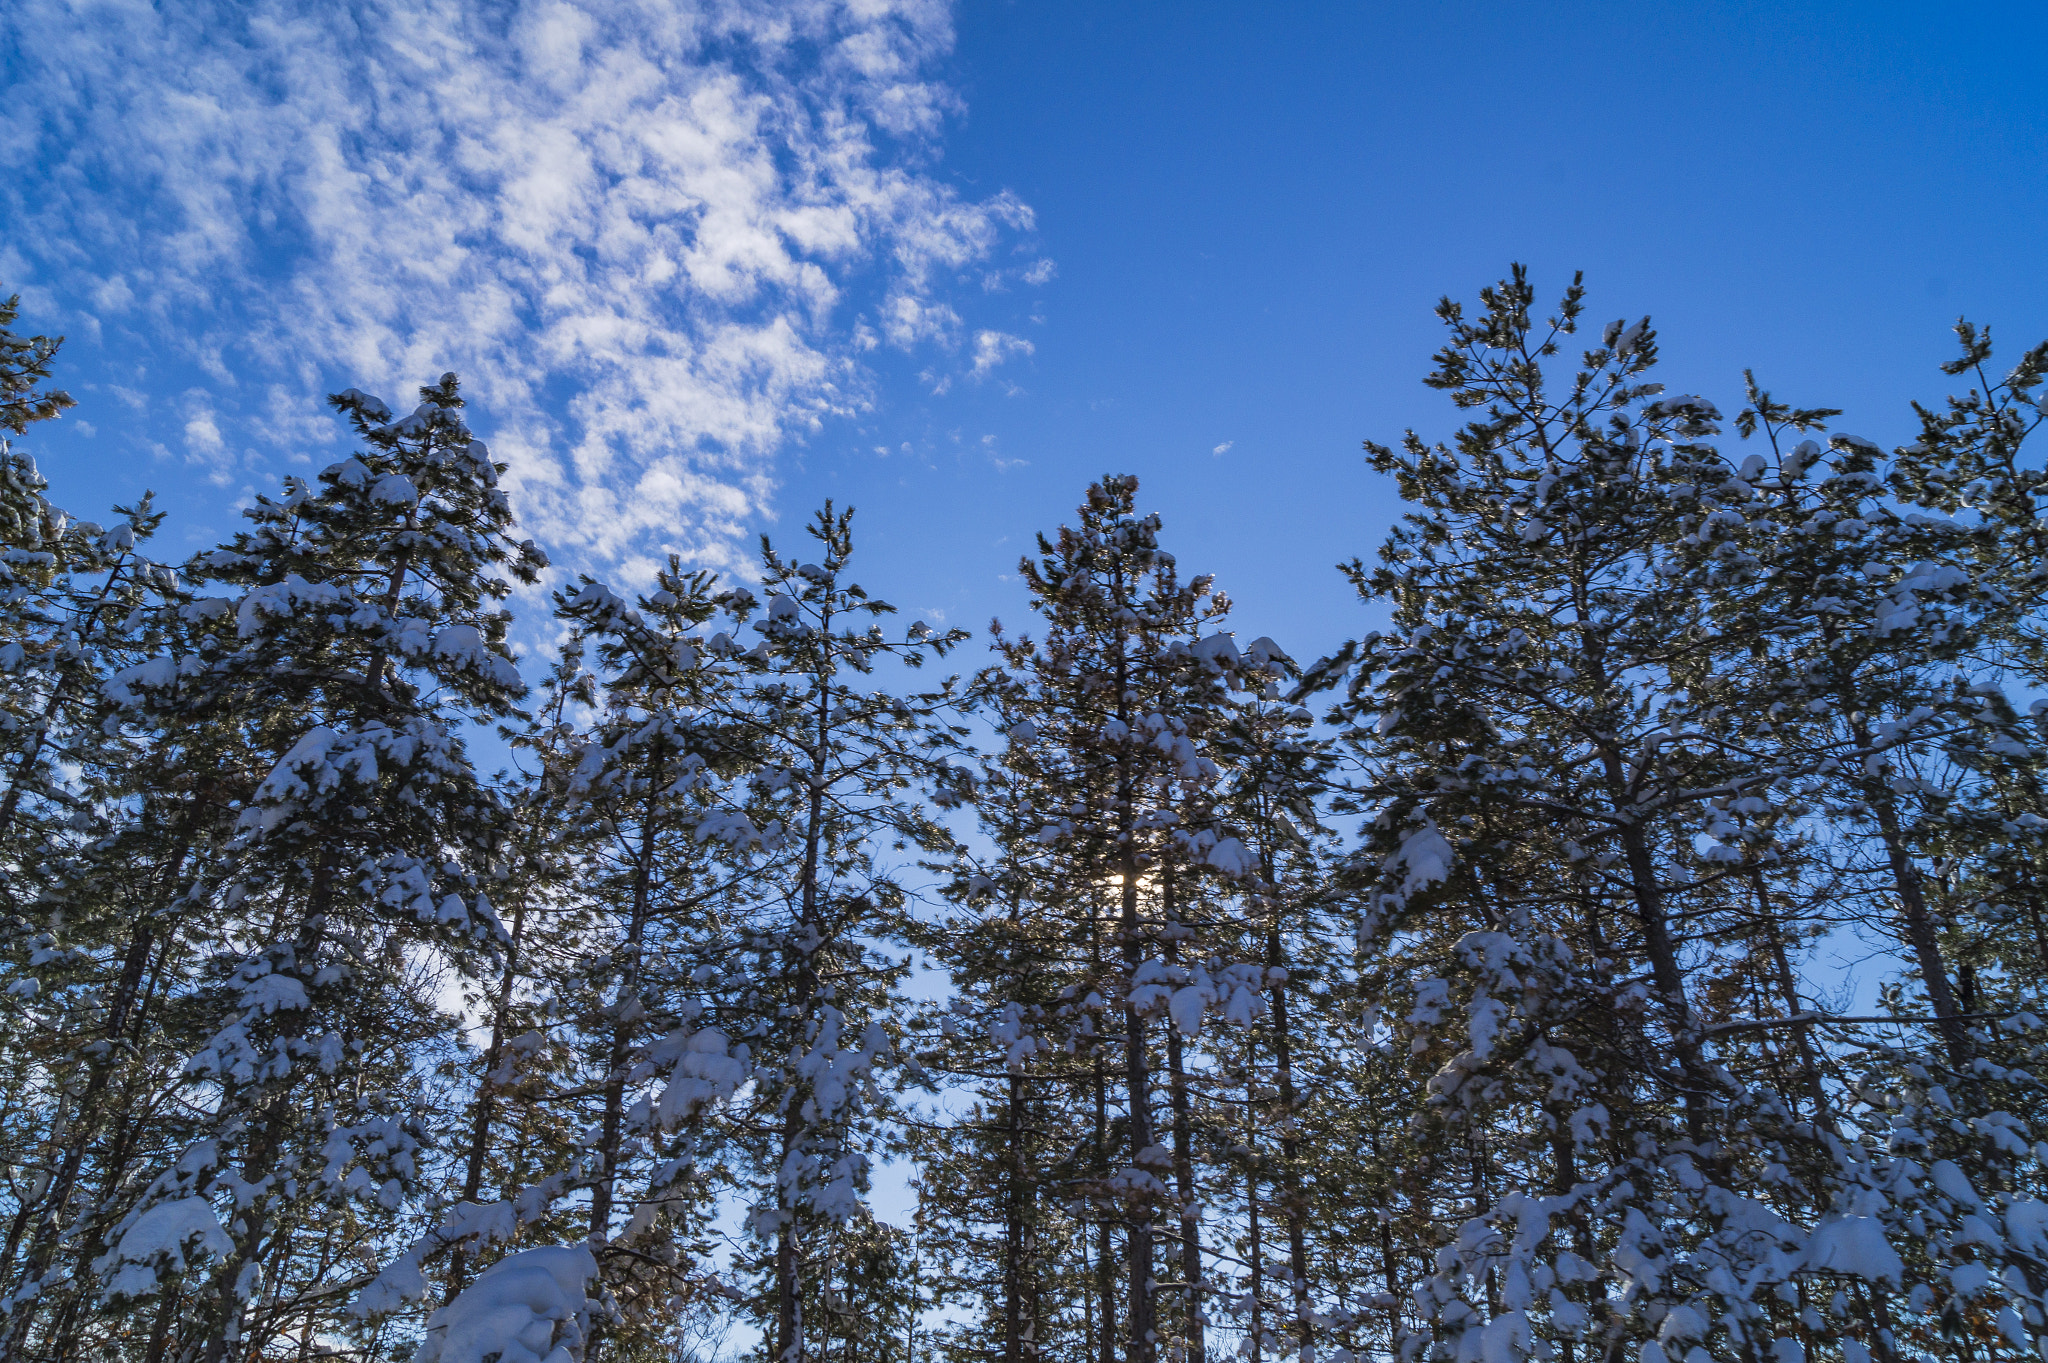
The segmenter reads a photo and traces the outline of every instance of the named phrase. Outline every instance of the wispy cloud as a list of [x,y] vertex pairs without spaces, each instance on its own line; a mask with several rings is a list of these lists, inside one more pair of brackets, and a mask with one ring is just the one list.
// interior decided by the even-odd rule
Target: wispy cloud
[[1034,353],[1035,347],[1029,340],[995,330],[981,330],[976,334],[973,373],[977,379],[984,377],[1014,355],[1028,355]]
[[980,437],[980,443],[991,465],[1001,473],[1007,473],[1010,469],[1028,466],[1029,461],[1021,458],[1005,458],[997,452],[998,437],[991,432]]
[[1213,447],[1212,452],[1212,457],[1220,457],[1232,449],[1234,445],[1234,441],[1225,441]]
[[183,402],[185,450],[220,477],[238,448],[269,448],[254,432],[337,381],[381,386],[394,404],[446,368],[463,372],[534,531],[576,560],[630,570],[669,550],[717,564],[771,505],[778,447],[869,402],[868,346],[937,347],[979,377],[1029,343],[984,329],[963,356],[962,281],[1032,215],[1011,195],[967,202],[932,173],[937,137],[955,97],[929,73],[952,43],[950,7],[935,0],[534,0],[508,7],[477,0],[242,0],[158,6],[126,1],[14,0],[0,19],[0,47],[12,93],[0,150],[0,212],[10,224],[0,269],[91,326],[183,348],[211,391]]

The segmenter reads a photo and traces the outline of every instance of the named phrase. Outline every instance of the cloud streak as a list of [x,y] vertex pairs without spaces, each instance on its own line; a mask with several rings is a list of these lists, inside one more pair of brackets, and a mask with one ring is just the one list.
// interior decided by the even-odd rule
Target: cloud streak
[[715,565],[771,506],[777,449],[871,402],[867,347],[938,347],[941,361],[979,375],[1029,345],[962,322],[967,273],[1032,224],[1028,208],[1007,194],[970,202],[936,177],[937,140],[955,97],[930,74],[953,41],[949,7],[931,0],[536,1],[509,7],[449,0],[151,5],[142,0],[16,0],[0,27],[16,116],[0,134],[0,206],[14,224],[0,269],[93,325],[184,348],[209,390],[177,396],[182,441],[216,478],[302,395],[339,381],[382,386],[394,403],[447,367],[462,372],[535,531],[574,560],[633,574],[667,551]]

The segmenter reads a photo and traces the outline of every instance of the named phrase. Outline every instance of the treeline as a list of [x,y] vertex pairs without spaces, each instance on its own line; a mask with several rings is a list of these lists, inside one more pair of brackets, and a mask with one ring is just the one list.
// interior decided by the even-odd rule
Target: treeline
[[[253,505],[234,539],[173,568],[147,555],[161,518],[146,499],[103,525],[69,519],[20,449],[0,456],[0,1068],[0,1359],[217,1363],[338,1357],[444,1363],[1312,1360],[1841,1363],[2033,1357],[2048,1337],[2042,989],[2048,970],[2046,475],[2024,453],[2047,402],[2048,345],[2000,373],[1987,335],[1962,325],[1956,396],[1920,409],[1917,439],[1888,452],[1750,384],[1727,446],[1713,404],[1662,390],[1648,319],[1584,334],[1577,283],[1545,319],[1520,269],[1467,310],[1448,300],[1431,383],[1471,417],[1449,443],[1366,447],[1409,508],[1376,557],[1344,569],[1391,625],[1311,664],[1233,624],[1212,580],[1182,573],[1130,477],[1106,477],[1021,566],[1033,618],[969,655],[965,632],[902,624],[854,575],[851,516],[830,506],[741,585],[671,562],[644,593],[554,577],[552,615],[513,619],[544,577],[448,375],[402,416],[355,389],[332,398],[360,452]],[[0,312],[0,423],[17,436],[70,404],[48,385],[56,342],[17,336]],[[885,1160],[915,1168],[911,1225],[872,1215],[869,1182]],[[560,644],[517,665],[513,633]]]

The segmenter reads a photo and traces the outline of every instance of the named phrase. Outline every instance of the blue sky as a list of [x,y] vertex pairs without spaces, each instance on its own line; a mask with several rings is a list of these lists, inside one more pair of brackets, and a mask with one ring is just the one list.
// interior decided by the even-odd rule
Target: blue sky
[[1450,430],[1449,406],[1418,383],[1436,339],[1430,306],[1527,260],[1547,293],[1584,268],[1596,317],[1652,314],[1663,333],[1667,383],[1735,405],[1745,364],[1788,399],[1846,408],[1843,427],[1889,443],[1909,430],[1909,399],[1939,397],[1952,320],[1965,312],[2018,346],[2048,335],[2041,224],[2048,221],[2048,20],[2032,5],[1387,4],[719,3],[165,5],[18,0],[0,20],[0,60],[16,117],[0,133],[0,273],[39,328],[69,332],[63,372],[82,408],[26,441],[81,515],[154,486],[175,514],[161,547],[173,559],[231,530],[235,501],[344,453],[316,395],[354,383],[392,397],[452,366],[471,383],[478,427],[514,465],[530,526],[564,563],[629,581],[662,551],[729,566],[762,527],[787,537],[825,495],[859,506],[867,581],[899,604],[977,628],[994,612],[1015,618],[1014,558],[1105,470],[1136,471],[1185,567],[1214,571],[1240,603],[1240,627],[1310,655],[1371,624],[1329,565],[1373,549],[1398,505],[1360,461],[1359,440]]

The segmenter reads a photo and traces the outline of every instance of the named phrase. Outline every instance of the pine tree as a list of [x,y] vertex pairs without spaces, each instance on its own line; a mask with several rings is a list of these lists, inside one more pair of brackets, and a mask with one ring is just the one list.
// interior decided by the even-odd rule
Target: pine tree
[[[32,1179],[12,1202],[0,1261],[0,1280],[7,1288],[0,1352],[19,1352],[41,1320],[45,1339],[66,1342],[90,1298],[80,1259],[95,1253],[106,1199],[119,1185],[129,1152],[156,1132],[122,1116],[158,1109],[164,1053],[149,1044],[153,1005],[169,950],[162,920],[197,834],[192,820],[155,796],[163,755],[104,732],[100,682],[153,644],[146,622],[174,589],[172,576],[140,551],[162,520],[146,495],[111,527],[71,519],[49,503],[33,461],[0,441],[0,524],[7,548],[0,564],[0,670],[10,683],[0,701],[0,849],[10,951],[0,967],[11,1008],[0,1020],[15,1067],[10,1148],[35,1152],[22,1162]],[[73,405],[61,391],[39,390],[62,338],[19,338],[5,328],[16,314],[13,300],[0,308],[0,424],[17,434]]]
[[[339,1266],[329,1254],[291,1255],[296,1227],[314,1214],[388,1228],[419,1172],[421,1060],[446,1041],[448,1023],[431,1002],[439,973],[449,967],[475,974],[506,938],[485,893],[503,812],[468,762],[460,726],[507,713],[524,688],[502,642],[509,618],[493,604],[510,590],[494,568],[531,582],[544,561],[532,546],[510,540],[511,514],[487,450],[463,426],[454,376],[423,390],[420,408],[395,422],[381,402],[353,390],[336,397],[365,451],[249,509],[250,529],[187,566],[188,582],[228,587],[232,596],[194,598],[180,613],[208,625],[190,652],[151,660],[115,678],[137,724],[177,730],[233,714],[275,765],[245,800],[214,892],[230,917],[197,1004],[214,1011],[214,1033],[185,1066],[190,1083],[213,1088],[210,1131],[151,1181],[101,1265],[114,1300],[160,1295],[182,1274],[195,1240],[216,1265],[181,1313],[180,1354],[213,1363],[289,1328],[298,1311],[324,1309],[316,1286]],[[214,1218],[225,1197],[230,1225]]]
[[[1988,335],[1961,325],[1960,393],[1919,409],[1919,438],[1889,453],[1750,383],[1725,453],[1712,403],[1662,391],[1650,324],[1615,322],[1570,366],[1584,301],[1576,280],[1547,322],[1519,268],[1471,313],[1449,300],[1432,382],[1471,418],[1447,445],[1367,446],[1413,512],[1351,581],[1393,624],[1301,674],[1270,638],[1240,643],[1208,578],[1183,579],[1129,478],[1107,477],[1022,566],[1037,633],[1004,632],[972,685],[914,683],[964,632],[885,634],[892,608],[850,580],[851,516],[826,505],[803,563],[764,540],[758,587],[730,587],[673,559],[631,597],[586,577],[554,595],[554,664],[531,704],[510,653],[512,583],[539,577],[450,375],[404,420],[355,390],[336,397],[363,451],[255,506],[235,541],[170,573],[145,554],[160,519],[145,499],[105,528],[65,516],[24,454],[0,447],[0,1291],[0,1360],[280,1361],[334,1350],[393,1363],[699,1359],[752,1326],[761,1363],[1300,1360],[1839,1363],[2020,1357],[2048,1338],[2048,1164],[2038,1072],[2048,1049],[2048,706],[2037,431],[2048,346],[1995,373]],[[56,340],[16,338],[0,308],[0,424],[16,435],[69,403],[48,385]],[[889,1226],[868,1205],[877,1160],[913,1163],[916,1223]],[[1881,973],[1867,1008],[1829,959],[1854,944]],[[490,724],[513,766],[486,778],[469,749]],[[1322,731],[1303,702],[1342,686]]]
[[[52,363],[65,338],[40,335],[23,338],[11,329],[19,314],[19,295],[10,295],[0,306],[0,426],[18,436],[24,434],[29,424],[54,418],[76,403],[64,390],[37,387],[50,378]],[[17,531],[10,527],[7,532],[10,544]]]
[[950,651],[965,635],[914,623],[900,642],[886,638],[879,621],[895,609],[844,576],[852,553],[851,516],[827,505],[807,529],[821,554],[818,562],[791,562],[763,539],[761,583],[766,603],[735,594],[727,608],[762,637],[750,650],[721,631],[707,649],[747,661],[746,681],[724,718],[743,738],[755,767],[744,812],[723,836],[760,845],[738,965],[726,979],[752,1056],[753,1103],[737,1136],[767,1290],[757,1301],[770,1359],[796,1363],[815,1357],[803,1304],[828,1255],[831,1237],[857,1216],[889,1101],[878,1072],[895,1051],[902,1027],[895,988],[904,966],[877,949],[902,938],[907,895],[885,853],[943,850],[951,838],[907,793],[921,787],[942,805],[959,803],[964,772],[951,761],[959,743],[954,683],[904,696],[864,687],[881,662],[914,667]]
[[[1438,309],[1451,335],[1428,382],[1480,414],[1447,446],[1367,447],[1417,509],[1387,542],[1379,569],[1350,568],[1362,594],[1390,603],[1398,635],[1368,641],[1348,716],[1382,804],[1367,846],[1383,864],[1361,939],[1379,959],[1369,973],[1414,1054],[1436,1067],[1418,1123],[1438,1152],[1409,1171],[1412,1200],[1452,1211],[1464,1224],[1415,1291],[1437,1350],[1505,1355],[1643,1339],[1645,1354],[1722,1330],[1730,1348],[1753,1349],[1772,1312],[1758,1301],[1770,1278],[1771,1173],[1791,1132],[1780,1097],[1709,1043],[1700,990],[1736,925],[1736,883],[1695,840],[1710,810],[1759,796],[1783,773],[1729,739],[1715,693],[1696,684],[1756,639],[1707,613],[1728,556],[1685,551],[1714,537],[1723,502],[1747,497],[1747,486],[1708,443],[1718,415],[1703,398],[1667,396],[1647,377],[1657,357],[1649,324],[1614,323],[1553,395],[1546,365],[1578,327],[1583,293],[1575,281],[1554,318],[1539,322],[1522,270],[1485,292],[1476,320],[1448,299]],[[1615,1264],[1634,1284],[1620,1300],[1584,1288]]]
[[[79,1200],[95,1177],[91,1155],[121,1150],[138,1133],[113,1121],[120,1109],[108,1100],[151,1068],[134,1048],[149,1026],[152,986],[169,948],[164,920],[181,888],[181,873],[204,836],[196,815],[169,792],[177,765],[167,753],[105,734],[99,679],[119,669],[150,641],[134,622],[155,612],[170,576],[137,552],[160,518],[145,502],[111,531],[83,522],[66,530],[72,545],[44,600],[40,631],[30,637],[47,668],[31,688],[34,721],[25,727],[0,807],[7,853],[21,956],[7,963],[8,995],[21,1003],[10,1040],[39,1073],[17,1091],[25,1097],[47,1084],[53,1099],[38,1182],[8,1223],[0,1274],[19,1301],[1,1338],[20,1344],[39,1312],[85,1287],[79,1272],[52,1273],[60,1242],[91,1204]],[[115,1177],[119,1159],[96,1175],[102,1185]]]
[[[1281,690],[1294,667],[1273,641],[1261,638],[1245,649],[1251,690],[1211,749],[1225,771],[1219,806],[1258,868],[1240,909],[1244,935],[1236,954],[1261,966],[1265,1009],[1252,1011],[1242,1045],[1219,1061],[1241,1103],[1222,1138],[1230,1190],[1215,1200],[1228,1208],[1241,1264],[1233,1312],[1250,1357],[1301,1352],[1328,1336],[1351,1278],[1332,1252],[1334,1233],[1351,1218],[1346,1209],[1371,1200],[1371,1182],[1355,1174],[1331,1179],[1351,1145],[1335,1134],[1359,1115],[1382,1111],[1385,1094],[1370,1092],[1374,1061],[1352,1044],[1359,1022],[1347,989],[1350,886],[1339,872],[1339,841],[1324,823],[1326,798],[1339,781],[1330,750],[1311,730],[1312,715]],[[1338,1203],[1319,1207],[1316,1186],[1324,1178],[1341,1190]]]
[[[584,1088],[582,1072],[567,1066],[568,1047],[553,1034],[570,1023],[560,994],[588,950],[596,909],[578,886],[595,834],[572,792],[575,769],[588,739],[571,715],[572,708],[595,704],[597,678],[584,670],[582,644],[572,638],[548,678],[528,721],[501,727],[501,734],[525,760],[517,778],[507,781],[509,826],[494,883],[494,900],[509,936],[497,980],[482,983],[464,1002],[489,1020],[488,1038],[467,1065],[470,1093],[463,1138],[452,1152],[450,1208],[428,1236],[393,1262],[399,1273],[422,1270],[445,1252],[444,1306],[473,1280],[477,1257],[498,1242],[521,1237],[548,1239],[570,1234],[574,1210],[558,1203],[580,1169],[574,1106],[557,1100],[558,1091]],[[381,1303],[412,1299],[406,1290],[383,1295],[374,1284],[357,1303],[356,1315],[374,1317]]]
[[[2048,345],[2034,347],[2003,375],[1993,376],[1990,332],[1961,321],[1957,327],[1961,353],[1941,368],[1950,377],[1971,379],[1974,386],[1936,406],[1916,405],[1921,436],[1896,452],[1888,483],[1899,500],[1951,521],[1961,549],[1951,560],[1997,600],[1973,656],[1974,670],[1991,684],[2037,688],[2048,674],[2041,618],[2048,578],[2042,567],[2044,526],[2035,503],[2045,475],[2027,467],[2027,443],[2044,421],[2042,378],[2048,370]],[[2040,888],[2045,870],[2037,820],[2044,800],[2036,763],[2010,760],[2037,743],[2043,705],[2029,705],[2031,733],[2015,736],[2004,722],[2003,760],[1986,763],[1987,799],[1977,808],[1978,843],[1989,843],[1984,866],[1965,871],[1956,891],[1973,923],[1970,967],[2040,987],[2048,977],[2048,913]],[[1994,711],[2010,709],[2010,703],[1987,694],[1976,703]]]
[[[1135,511],[1136,479],[1112,476],[1091,486],[1077,524],[1046,538],[1021,570],[1046,631],[1043,640],[995,633],[999,663],[979,683],[1005,725],[1004,773],[990,784],[988,832],[1004,851],[984,913],[1009,901],[1021,968],[999,985],[1002,963],[955,954],[954,968],[991,980],[968,1009],[1002,1044],[1006,1069],[1047,1053],[1093,1111],[1093,1135],[1070,1175],[1095,1223],[1092,1343],[1100,1358],[1153,1359],[1162,1345],[1188,1357],[1201,1357],[1210,1285],[1199,1225],[1196,1088],[1207,1083],[1187,1049],[1211,1004],[1248,1016],[1261,970],[1219,958],[1215,890],[1251,872],[1246,848],[1219,822],[1214,798],[1219,769],[1202,748],[1225,723],[1243,660],[1230,636],[1210,630],[1229,607],[1205,577],[1183,583],[1158,541],[1159,520]],[[1176,1250],[1178,1287],[1159,1287],[1161,1242]],[[1017,1348],[1020,1292],[1004,1307],[1006,1348]],[[1013,1097],[990,1092],[1022,1135],[1022,1087]],[[1006,1156],[1016,1171],[1036,1161],[1021,1141]],[[1004,1277],[1021,1286],[1025,1264],[1010,1254]],[[1110,1263],[1117,1234],[1124,1241],[1121,1270]]]
[[[725,1135],[712,1120],[712,1108],[733,1094],[745,1075],[746,1048],[734,1052],[720,984],[733,956],[735,920],[744,912],[741,886],[756,869],[747,853],[753,831],[737,808],[754,755],[727,718],[744,666],[711,653],[702,626],[733,599],[704,574],[684,574],[673,559],[655,590],[631,609],[606,589],[591,583],[559,608],[580,627],[606,671],[603,715],[582,742],[566,788],[596,835],[584,855],[586,883],[609,921],[583,985],[590,1024],[581,1029],[599,1044],[591,1069],[600,1099],[590,1131],[590,1237],[614,1312],[644,1331],[685,1305],[705,1273],[701,1235],[712,1206],[704,1182]],[[642,1193],[620,1208],[627,1171],[636,1173]],[[591,1358],[610,1336],[600,1321],[589,1347]],[[669,1081],[659,1094],[632,1095],[657,1077]]]
[[[2030,1089],[2030,1013],[2002,1031],[1972,1025],[1951,984],[1959,872],[2011,837],[2010,789],[2041,761],[2030,734],[1984,671],[2006,593],[1966,571],[1972,528],[1889,501],[1877,447],[1853,437],[1791,443],[1836,413],[1781,405],[1753,385],[1737,427],[1771,447],[1736,464],[1711,447],[1712,406],[1648,383],[1655,333],[1615,322],[1555,398],[1544,373],[1580,317],[1578,286],[1544,325],[1521,271],[1483,296],[1479,321],[1448,301],[1439,309],[1453,335],[1430,381],[1482,414],[1447,447],[1368,448],[1419,508],[1357,583],[1392,606],[1400,635],[1368,640],[1344,715],[1380,806],[1361,865],[1379,880],[1363,939],[1398,1036],[1435,1069],[1404,1172],[1410,1204],[1429,1205],[1428,1183],[1466,1182],[1458,1234],[1414,1286],[1423,1313],[1402,1347],[1498,1357],[1639,1343],[1643,1358],[1793,1355],[1836,1341],[1847,1359],[1903,1357],[1909,1340],[2022,1339],[2039,1310],[2030,1265],[2032,1174],[2008,1123]],[[1890,919],[1934,1013],[1918,1019],[1894,988],[1881,1018],[1824,1018],[1814,1011],[1791,962],[1800,940],[1834,922]],[[1979,1187],[1996,1188],[2009,1225],[1957,1231],[1957,1216],[1993,1205]],[[1867,1029],[1894,1020],[1942,1039],[1933,1054]],[[1904,452],[1895,488],[1939,485]],[[1611,1272],[1629,1287],[1620,1299],[1582,1286]]]

